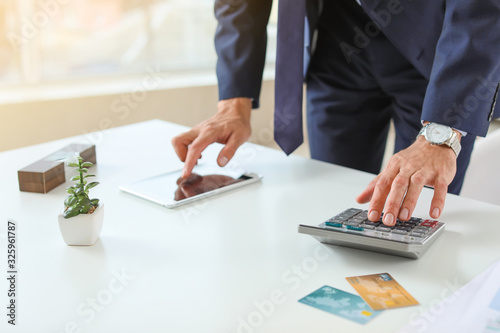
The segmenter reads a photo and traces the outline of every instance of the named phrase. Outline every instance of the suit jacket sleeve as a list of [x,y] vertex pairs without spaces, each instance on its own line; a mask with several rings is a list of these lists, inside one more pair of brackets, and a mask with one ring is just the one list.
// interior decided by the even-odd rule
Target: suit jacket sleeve
[[262,75],[265,62],[267,39],[267,34],[266,30],[271,10],[272,0],[215,0],[215,14],[218,24],[215,36],[215,46],[218,57],[216,68],[219,88],[219,100],[237,97],[247,97],[252,99],[254,108],[259,107],[259,98],[262,82]]
[[500,2],[496,0],[446,0],[443,28],[437,45],[436,52],[422,112],[422,119],[448,125],[475,135],[485,136],[494,110],[499,87],[500,73]]

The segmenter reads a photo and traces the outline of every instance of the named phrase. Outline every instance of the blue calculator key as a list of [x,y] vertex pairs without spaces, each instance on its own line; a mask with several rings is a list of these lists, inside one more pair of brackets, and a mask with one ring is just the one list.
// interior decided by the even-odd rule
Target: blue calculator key
[[338,227],[342,228],[343,224],[342,223],[330,222],[326,221],[328,222],[325,222],[325,226],[334,227]]

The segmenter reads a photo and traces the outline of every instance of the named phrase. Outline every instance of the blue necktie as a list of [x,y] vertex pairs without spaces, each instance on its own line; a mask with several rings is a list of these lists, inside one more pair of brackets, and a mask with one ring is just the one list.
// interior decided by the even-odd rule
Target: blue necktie
[[303,76],[304,42],[304,32],[306,11],[305,0],[280,0],[278,6],[278,21],[276,67],[275,82],[274,138],[283,151],[288,155],[303,143],[302,120]]

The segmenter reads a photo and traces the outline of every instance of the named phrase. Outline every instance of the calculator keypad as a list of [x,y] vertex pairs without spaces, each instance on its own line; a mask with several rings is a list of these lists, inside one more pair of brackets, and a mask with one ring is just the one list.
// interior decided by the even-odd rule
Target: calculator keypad
[[319,227],[334,231],[352,233],[383,239],[387,239],[407,243],[422,243],[436,231],[440,228],[444,226],[444,223],[433,220],[425,220],[420,218],[412,217],[407,221],[403,221],[397,220],[396,225],[391,227],[387,226],[382,223],[382,216],[378,222],[369,221],[367,215],[368,211],[355,208],[350,208],[331,218],[322,223]]

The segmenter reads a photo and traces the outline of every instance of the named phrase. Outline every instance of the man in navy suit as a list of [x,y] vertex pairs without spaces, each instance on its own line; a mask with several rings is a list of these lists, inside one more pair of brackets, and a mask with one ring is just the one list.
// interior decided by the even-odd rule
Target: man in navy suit
[[[307,0],[307,17],[306,62],[307,118],[311,154],[313,158],[378,174],[356,200],[361,203],[370,202],[369,219],[376,222],[384,209],[384,224],[393,225],[397,219],[406,220],[411,216],[423,186],[435,188],[430,210],[430,217],[438,218],[443,210],[446,192],[459,193],[476,136],[485,136],[492,117],[500,115],[494,112],[500,77],[500,2],[493,0]],[[237,148],[250,137],[250,109],[258,107],[266,47],[266,28],[272,4],[272,0],[216,0],[215,11],[219,23],[215,40],[218,57],[217,70],[220,100],[217,114],[172,141],[177,154],[185,164],[183,175],[187,177],[204,149],[213,142],[226,144],[218,156],[218,164],[224,166],[233,156]],[[395,123],[396,135],[395,154],[380,174],[380,170],[390,119]]]

